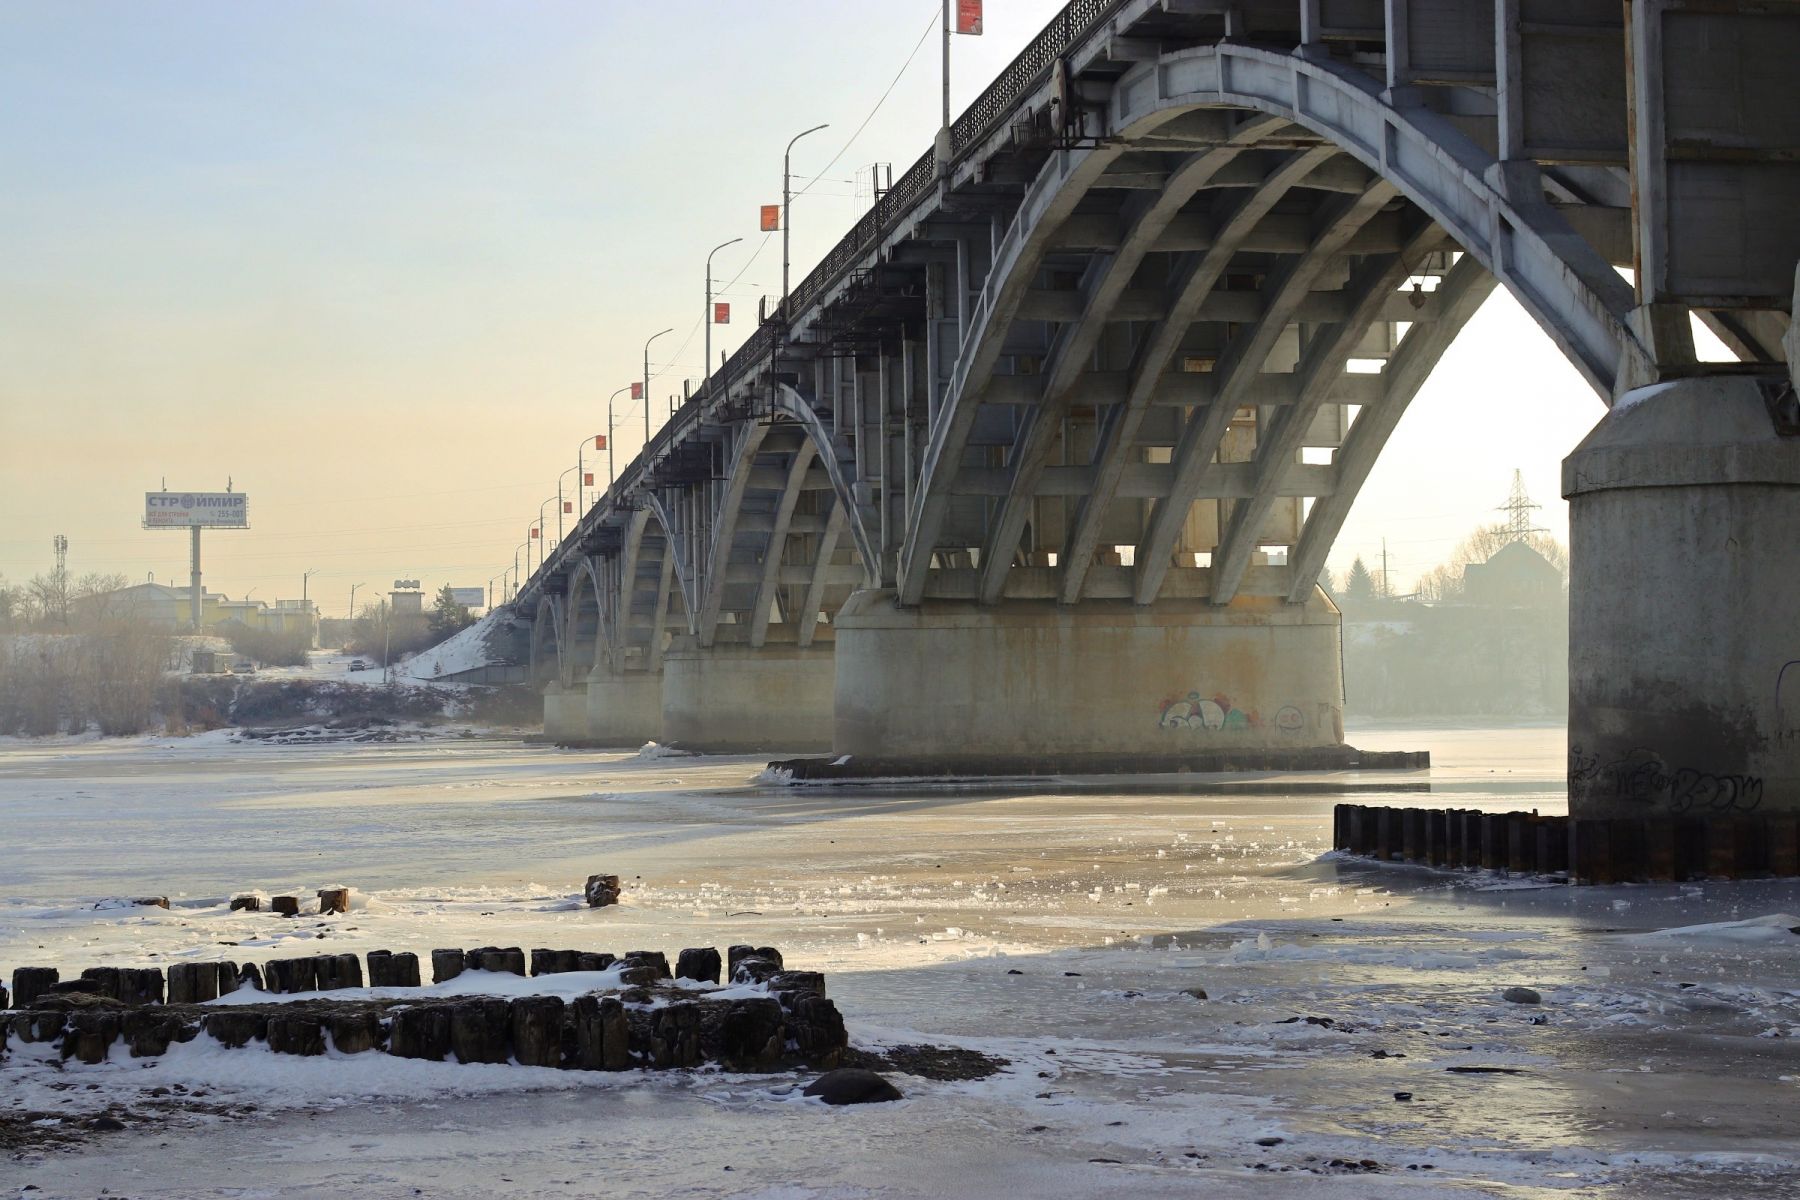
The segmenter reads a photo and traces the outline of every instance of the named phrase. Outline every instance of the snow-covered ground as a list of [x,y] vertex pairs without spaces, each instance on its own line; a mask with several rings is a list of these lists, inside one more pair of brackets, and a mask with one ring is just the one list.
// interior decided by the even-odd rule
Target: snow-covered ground
[[[997,1078],[953,1084],[898,1076],[901,1104],[830,1110],[797,1096],[794,1077],[607,1075],[400,1061],[380,1055],[304,1060],[195,1042],[161,1058],[61,1071],[25,1050],[0,1067],[0,1115],[27,1111],[76,1129],[105,1109],[129,1127],[0,1161],[0,1195],[59,1196],[606,1196],[863,1197],[1296,1196],[1789,1197],[1800,1162],[1800,934],[1800,885],[1785,883],[1572,889],[1353,863],[1327,855],[1332,795],[1305,787],[1185,794],[1159,783],[1075,792],[783,788],[753,784],[763,760],[569,752],[482,739],[348,747],[252,745],[207,737],[0,746],[0,965],[118,965],[484,944],[613,950],[750,943],[782,946],[791,967],[822,970],[858,1044],[968,1045],[1012,1060]],[[1435,799],[1464,807],[1562,809],[1560,730],[1382,730],[1351,736],[1368,748],[1432,748]],[[309,892],[340,883],[359,890],[349,915],[290,920],[226,910],[232,893]],[[576,898],[588,873],[622,874],[624,903],[589,911]],[[172,896],[170,911],[94,905],[146,892]],[[1512,985],[1541,992],[1537,1006],[1502,1001]]]

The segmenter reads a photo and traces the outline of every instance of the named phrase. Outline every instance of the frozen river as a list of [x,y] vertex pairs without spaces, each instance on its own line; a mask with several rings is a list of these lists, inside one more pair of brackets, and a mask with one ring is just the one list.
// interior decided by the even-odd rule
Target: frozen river
[[[85,1116],[178,1085],[242,1116],[166,1115],[67,1150],[0,1158],[0,1195],[61,1196],[664,1196],[823,1197],[1176,1195],[1790,1197],[1800,1160],[1800,937],[1766,915],[1800,912],[1800,886],[1788,882],[1568,890],[1327,858],[1331,806],[1353,787],[1360,802],[1409,802],[1563,810],[1561,728],[1352,730],[1358,746],[1433,751],[1434,770],[1414,775],[1246,776],[1177,791],[1163,783],[973,790],[794,789],[758,782],[762,760],[569,752],[486,739],[298,747],[195,739],[0,745],[0,972],[21,964],[82,966],[480,944],[621,949],[774,943],[793,967],[822,970],[858,1044],[965,1044],[1012,1060],[1000,1077],[961,1084],[898,1078],[903,1104],[829,1110],[790,1096],[792,1078],[613,1076],[416,1063],[369,1055],[332,1061],[184,1047],[152,1066],[130,1061],[60,1075],[30,1061],[0,1067],[0,1107]],[[303,893],[339,883],[364,898],[348,916],[291,920],[225,911],[224,899],[243,890]],[[603,870],[626,878],[625,904],[591,912],[572,900],[586,875]],[[169,894],[172,910],[93,908],[98,900]],[[1537,988],[1542,1006],[1502,1003],[1511,985]]]

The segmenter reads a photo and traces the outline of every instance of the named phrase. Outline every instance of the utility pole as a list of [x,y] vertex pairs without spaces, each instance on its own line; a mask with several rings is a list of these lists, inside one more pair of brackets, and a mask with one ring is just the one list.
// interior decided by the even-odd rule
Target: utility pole
[[303,585],[302,604],[303,620],[307,622],[308,636],[308,648],[310,649],[316,639],[316,626],[313,620],[309,599],[308,585],[311,575],[319,571],[315,568],[303,572]]
[[1383,536],[1382,543],[1382,595],[1383,599],[1391,598],[1391,590],[1388,571],[1388,556],[1386,540]]

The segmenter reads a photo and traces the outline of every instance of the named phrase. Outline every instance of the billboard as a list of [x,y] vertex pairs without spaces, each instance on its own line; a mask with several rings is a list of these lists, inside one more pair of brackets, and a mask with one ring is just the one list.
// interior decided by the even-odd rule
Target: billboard
[[472,608],[485,606],[486,600],[486,593],[483,587],[450,587],[452,601],[459,605]]
[[202,527],[225,528],[247,528],[247,495],[240,493],[161,492],[146,492],[144,528],[183,528]]

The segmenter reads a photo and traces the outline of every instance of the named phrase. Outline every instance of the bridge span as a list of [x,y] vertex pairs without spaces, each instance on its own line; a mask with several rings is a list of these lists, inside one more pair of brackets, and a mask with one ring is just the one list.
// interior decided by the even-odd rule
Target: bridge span
[[[1356,494],[1428,373],[1495,285],[1515,295],[1611,409],[1564,465],[1571,515],[1571,804],[1593,814],[1667,809],[1679,771],[1755,780],[1763,807],[1800,807],[1800,423],[1786,347],[1800,240],[1800,107],[1792,103],[1791,63],[1800,61],[1800,5],[1743,0],[1073,0],[655,436],[518,592],[551,735],[563,741],[915,755],[1148,753],[1334,745],[1343,741],[1339,614],[1315,582]],[[1697,362],[1689,314],[1715,330],[1741,361]],[[1470,412],[1471,436],[1506,412]]]

